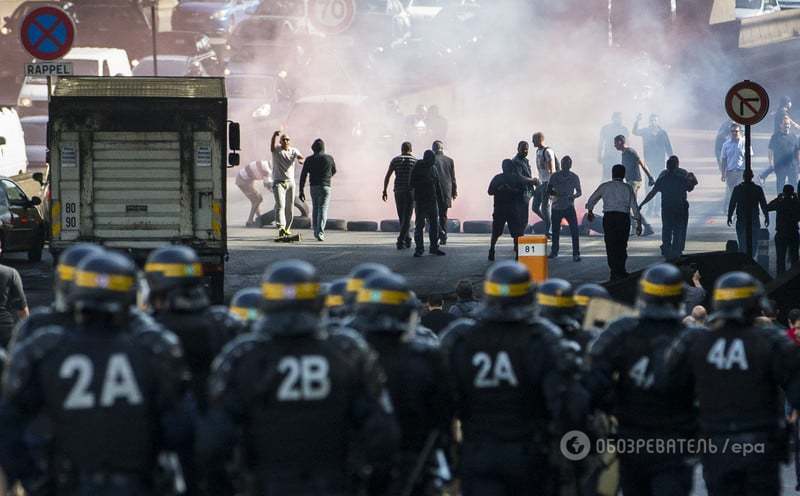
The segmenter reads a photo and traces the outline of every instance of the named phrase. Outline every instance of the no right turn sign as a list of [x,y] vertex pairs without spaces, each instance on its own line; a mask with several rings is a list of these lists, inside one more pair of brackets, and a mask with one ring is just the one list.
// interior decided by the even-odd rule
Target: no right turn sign
[[733,86],[728,92],[725,99],[725,108],[728,115],[733,121],[743,125],[753,125],[758,123],[767,115],[769,108],[769,98],[765,89],[760,85],[749,80],[745,80]]

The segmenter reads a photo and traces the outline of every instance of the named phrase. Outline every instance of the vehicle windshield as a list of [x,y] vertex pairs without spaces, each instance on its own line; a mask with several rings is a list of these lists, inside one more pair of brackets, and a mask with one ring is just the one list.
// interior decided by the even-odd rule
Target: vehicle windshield
[[755,9],[760,10],[762,7],[763,0],[736,0],[736,8],[745,9]]
[[89,25],[94,26],[106,26],[110,24],[114,26],[131,26],[139,28],[148,26],[147,20],[142,12],[135,7],[128,8],[113,6],[84,5],[80,10],[77,10],[76,15],[77,21],[85,26]]
[[24,134],[25,143],[28,145],[42,145],[46,144],[46,123],[23,122],[22,126]]
[[[158,63],[158,76],[168,76],[179,77],[187,75],[188,71],[188,64],[187,59],[181,59],[177,60],[171,59],[166,60],[159,58]],[[135,68],[133,72],[135,76],[150,76],[154,74],[154,66],[152,58],[148,58],[141,61]]]
[[275,95],[276,89],[276,85],[275,78],[267,77],[227,77],[226,82],[227,96],[230,98],[243,98],[265,100],[272,100]]
[[99,70],[99,64],[98,60],[90,59],[76,59],[66,58],[67,61],[73,63],[73,71],[75,75],[82,76],[96,76],[100,75]]

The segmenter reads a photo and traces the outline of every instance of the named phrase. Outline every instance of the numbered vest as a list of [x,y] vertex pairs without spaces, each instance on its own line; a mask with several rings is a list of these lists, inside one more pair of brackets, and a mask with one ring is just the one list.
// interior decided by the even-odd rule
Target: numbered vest
[[331,385],[329,374],[330,366],[327,358],[320,355],[305,355],[303,356],[286,356],[279,361],[277,369],[282,378],[276,394],[277,401],[317,401],[326,399],[330,393]]
[[472,359],[472,363],[477,369],[474,379],[474,387],[479,389],[490,388],[496,388],[503,385],[513,387],[518,387],[518,380],[508,353],[504,351],[499,351],[493,355],[483,352],[479,352],[473,355]]
[[124,402],[133,406],[142,404],[143,400],[141,389],[136,379],[130,362],[126,353],[116,353],[111,355],[106,363],[97,363],[87,356],[82,354],[69,355],[62,363],[59,369],[59,379],[74,382],[62,405],[63,410],[81,410],[112,407],[119,402]]

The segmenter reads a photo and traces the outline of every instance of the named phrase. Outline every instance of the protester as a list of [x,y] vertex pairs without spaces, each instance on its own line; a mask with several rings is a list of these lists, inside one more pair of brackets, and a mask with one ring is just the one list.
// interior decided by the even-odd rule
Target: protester
[[447,237],[448,209],[452,207],[452,203],[457,197],[457,186],[453,159],[444,154],[444,147],[443,142],[438,140],[433,142],[432,149],[436,157],[436,165],[440,186],[442,192],[440,205],[438,205],[439,211],[439,241],[441,245],[445,245],[447,241]]
[[572,170],[572,160],[570,156],[564,156],[561,162],[561,169],[550,177],[548,196],[552,196],[556,199],[552,202],[552,243],[549,258],[554,258],[558,257],[561,225],[562,218],[567,220],[572,240],[572,249],[573,259],[576,263],[581,260],[579,245],[579,227],[574,204],[574,200],[582,195],[580,179]]
[[7,349],[15,325],[21,320],[26,318],[30,314],[21,278],[19,272],[15,269],[6,265],[0,264],[0,348]]
[[800,150],[797,137],[790,133],[791,121],[787,114],[784,118],[778,130],[771,137],[769,144],[769,149],[768,156],[770,167],[758,175],[761,185],[769,175],[774,172],[776,177],[776,194],[780,194],[785,184],[796,184],[798,179],[798,159],[800,156]]
[[528,223],[529,214],[528,214],[530,202],[534,195],[535,188],[539,183],[539,179],[532,176],[532,170],[528,159],[529,149],[529,144],[525,141],[520,141],[517,148],[517,152],[512,161],[512,173],[517,176],[517,182],[522,185],[522,202],[520,206],[524,203],[524,215],[521,215],[523,222],[523,230],[527,227]]
[[614,138],[619,135],[628,137],[628,129],[622,125],[622,114],[619,112],[614,112],[611,117],[611,122],[602,127],[599,140],[598,149],[598,162],[602,167],[602,180],[607,181],[611,179],[612,166],[621,162],[621,155],[614,145]]
[[791,267],[794,267],[798,260],[800,247],[800,234],[798,230],[798,222],[800,222],[800,200],[794,190],[794,186],[786,183],[783,187],[783,192],[767,204],[767,211],[776,211],[775,237],[776,261],[776,272],[778,276],[785,272],[787,256]]
[[733,190],[743,179],[743,173],[745,169],[745,145],[740,126],[732,122],[729,128],[730,132],[730,137],[723,143],[720,156],[720,164],[721,180],[726,183],[726,188],[725,205],[729,204]]
[[787,336],[795,343],[800,345],[800,309],[794,308],[789,311],[787,321],[788,319],[788,323]]
[[463,279],[456,284],[456,293],[457,301],[448,310],[449,313],[461,318],[471,316],[478,306],[478,302],[474,299],[473,285],[469,280]]
[[324,232],[327,219],[327,215],[331,193],[331,177],[336,174],[336,165],[333,157],[325,153],[325,142],[318,137],[312,145],[313,155],[304,161],[300,179],[299,196],[301,200],[305,201],[304,189],[307,176],[309,177],[312,206],[312,226],[315,238],[319,241],[324,241]]
[[695,305],[692,309],[691,316],[695,323],[702,326],[706,323],[707,316],[707,311],[705,307],[701,305]]
[[260,210],[260,206],[263,201],[263,197],[255,188],[255,181],[262,181],[265,188],[272,188],[272,165],[267,161],[261,160],[250,162],[250,163],[238,171],[235,180],[236,185],[251,203],[251,208],[246,223],[246,227],[256,227],[258,218],[261,216]]
[[649,126],[645,128],[640,128],[639,125],[643,114],[638,114],[634,123],[632,134],[638,136],[642,137],[644,158],[646,163],[657,170],[662,167],[668,157],[673,156],[673,149],[668,134],[660,125],[658,115],[653,113],[649,117]]
[[765,217],[765,225],[769,227],[769,215],[767,209],[767,204],[763,190],[760,186],[752,182],[753,175],[752,171],[745,171],[743,174],[744,181],[736,186],[732,192],[728,208],[727,219],[727,225],[732,226],[732,214],[736,211],[736,228],[739,251],[747,254],[745,213],[748,198],[752,204],[751,223],[752,229],[752,256],[756,258],[758,245],[757,241],[759,232],[761,227],[758,212],[759,205]]
[[422,326],[426,327],[438,335],[441,335],[443,330],[452,322],[458,318],[454,315],[443,310],[444,303],[444,299],[441,294],[431,294],[427,300],[427,312],[421,318],[420,322]]
[[414,198],[415,218],[415,231],[414,235],[415,245],[414,257],[421,257],[424,252],[424,230],[427,222],[430,243],[429,250],[430,255],[442,256],[446,253],[439,249],[439,221],[438,206],[441,202],[442,193],[435,163],[435,156],[433,150],[426,150],[422,159],[417,161],[411,169],[409,183]]
[[701,283],[701,275],[698,269],[690,267],[688,271],[690,274],[690,280],[685,289],[685,303],[687,308],[694,308],[703,304],[706,300],[707,294]]
[[541,218],[544,224],[544,233],[549,236],[551,225],[551,218],[549,189],[548,185],[552,175],[559,170],[559,166],[555,154],[552,149],[545,145],[545,137],[543,133],[538,132],[532,135],[532,143],[536,149],[535,156],[536,167],[540,184],[536,187],[531,208],[534,213]]
[[390,179],[393,173],[395,177],[393,192],[400,227],[396,245],[398,250],[410,248],[411,244],[410,229],[414,203],[413,194],[409,182],[411,171],[417,160],[412,154],[412,145],[409,141],[401,144],[401,154],[392,159],[384,179],[382,199],[385,203],[388,197],[387,190]]
[[[614,138],[614,145],[621,153],[621,164],[626,168],[625,180],[633,189],[635,195],[637,197],[642,184],[641,170],[645,172],[650,186],[654,186],[654,179],[648,167],[641,159],[639,155],[633,148],[626,146],[626,139],[624,135],[619,135]],[[642,215],[642,225],[644,229],[644,235],[652,234],[652,229]]]
[[525,177],[519,175],[513,161],[507,159],[502,162],[502,173],[494,176],[489,185],[488,194],[493,197],[494,204],[491,240],[488,258],[492,262],[495,258],[495,247],[499,238],[503,233],[505,225],[508,224],[509,232],[514,241],[514,252],[516,257],[518,237],[522,235],[527,221],[527,207],[528,203],[526,193],[528,184]]
[[[272,153],[273,175],[273,190],[275,201],[275,212],[276,226],[280,236],[286,236],[290,234],[293,217],[293,207],[295,200],[295,185],[294,181],[295,171],[295,163],[304,163],[304,158],[296,148],[290,146],[291,140],[289,136],[276,130],[271,138],[270,149]],[[280,135],[280,145],[276,144],[276,140]]]
[[791,117],[792,102],[790,96],[782,96],[780,102],[778,109],[774,113],[774,126],[773,132],[778,134],[784,121],[788,118],[789,123],[791,128],[795,130],[800,130],[800,125],[795,122]]
[[679,160],[677,156],[672,156],[667,160],[666,169],[661,174],[653,187],[639,206],[641,210],[657,193],[661,193],[662,242],[661,249],[662,255],[668,260],[674,259],[682,255],[685,245],[689,214],[689,204],[687,200],[687,193],[692,191],[698,182],[693,173],[689,173],[679,167]]
[[610,271],[610,279],[614,280],[626,277],[628,273],[625,267],[627,256],[627,246],[631,228],[631,212],[635,223],[635,228],[637,235],[641,235],[642,229],[640,213],[633,188],[624,182],[626,169],[622,164],[617,164],[612,169],[612,180],[601,184],[588,200],[586,206],[588,219],[591,223],[595,219],[592,210],[599,200],[603,199],[603,219],[604,239],[606,247],[607,261]]

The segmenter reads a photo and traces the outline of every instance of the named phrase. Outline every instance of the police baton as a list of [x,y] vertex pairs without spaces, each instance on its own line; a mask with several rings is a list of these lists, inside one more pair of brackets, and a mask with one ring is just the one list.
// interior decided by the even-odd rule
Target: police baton
[[439,430],[434,430],[429,433],[423,448],[418,456],[412,471],[407,480],[400,495],[403,496],[409,496],[411,495],[416,484],[421,475],[430,456],[435,446],[439,436]]

